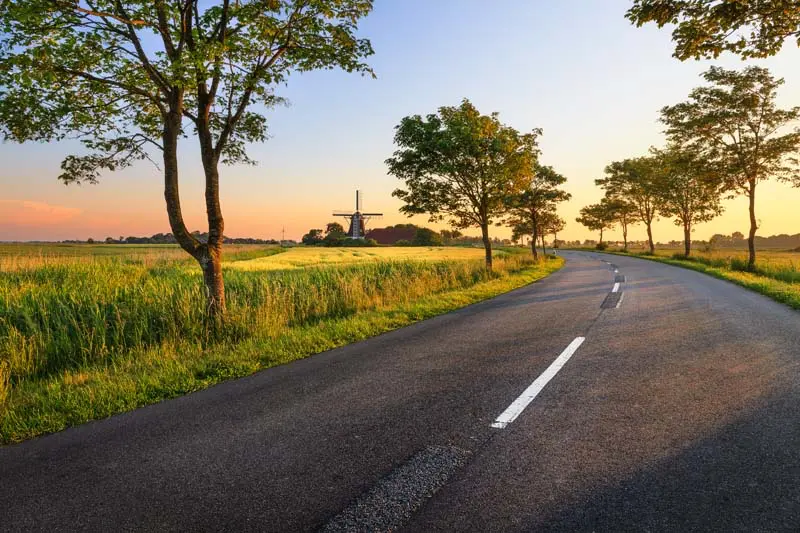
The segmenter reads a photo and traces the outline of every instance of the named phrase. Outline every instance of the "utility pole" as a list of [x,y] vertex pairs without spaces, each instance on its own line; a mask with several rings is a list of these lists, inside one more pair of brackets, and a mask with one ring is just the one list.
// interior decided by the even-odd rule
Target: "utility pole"
[[282,227],[280,246],[282,248],[283,248],[285,239],[285,227]]

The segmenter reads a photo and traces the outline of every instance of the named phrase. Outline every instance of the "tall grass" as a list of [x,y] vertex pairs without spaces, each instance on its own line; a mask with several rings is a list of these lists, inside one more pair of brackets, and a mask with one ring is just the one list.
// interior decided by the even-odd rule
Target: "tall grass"
[[[228,269],[224,272],[228,302],[228,315],[222,332],[208,328],[204,320],[202,284],[198,269],[179,263],[160,262],[152,265],[117,259],[103,261],[49,264],[0,272],[0,423],[4,405],[31,403],[30,395],[41,394],[37,384],[74,384],[76,374],[113,372],[140,359],[154,365],[173,359],[177,349],[182,353],[220,353],[239,345],[265,350],[272,341],[293,332],[312,332],[315,324],[354,317],[364,312],[400,307],[443,292],[468,288],[485,281],[502,278],[535,266],[527,256],[509,255],[497,259],[494,271],[487,273],[481,260],[457,261],[381,261],[339,266],[263,272]],[[174,395],[165,384],[162,397]],[[540,277],[555,268],[543,269]]]
[[739,272],[749,272],[756,275],[788,283],[800,283],[800,258],[796,252],[769,251],[759,251],[754,269],[748,269],[747,251],[729,250],[729,251],[697,252],[688,258],[680,253],[675,253],[670,256],[673,260],[689,261],[706,265],[711,267]]

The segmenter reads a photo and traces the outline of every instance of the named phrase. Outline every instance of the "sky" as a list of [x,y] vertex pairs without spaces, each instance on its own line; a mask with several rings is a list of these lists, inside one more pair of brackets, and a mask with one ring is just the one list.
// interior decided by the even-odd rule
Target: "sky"
[[[499,112],[501,120],[521,131],[542,128],[541,161],[566,176],[572,199],[558,210],[568,223],[560,239],[598,238],[574,221],[580,208],[603,197],[594,183],[609,162],[646,154],[649,147],[664,145],[658,109],[685,100],[691,88],[703,84],[699,75],[712,64],[736,69],[746,66],[740,59],[727,55],[716,61],[679,61],[673,58],[670,31],[650,25],[637,29],[623,17],[630,0],[376,0],[373,12],[360,24],[359,35],[370,39],[376,53],[368,60],[378,79],[331,70],[294,75],[277,92],[291,104],[268,111],[270,140],[248,148],[258,165],[221,168],[221,196],[227,236],[248,237],[298,239],[311,228],[318,228],[333,220],[332,211],[352,208],[356,189],[362,190],[365,210],[385,213],[382,219],[369,222],[374,227],[409,222],[427,224],[425,216],[409,219],[397,211],[402,204],[390,194],[403,184],[388,173],[384,162],[392,153],[394,128],[405,115],[431,113],[469,98],[482,113]],[[98,185],[65,186],[56,179],[62,157],[81,149],[75,143],[0,144],[0,240],[57,240],[149,235],[169,231],[163,196],[163,179],[158,169],[145,162],[119,172],[104,174]],[[800,232],[800,190],[781,183],[759,184],[757,207],[761,235]],[[202,174],[193,138],[180,144],[181,198],[188,227],[205,231]],[[787,82],[778,95],[780,106],[800,106],[800,50],[789,43],[776,57],[747,63],[765,66]],[[724,215],[695,229],[696,240],[748,229],[747,200],[739,198],[727,202]],[[653,229],[657,241],[682,240],[682,231],[669,220],[660,220]],[[637,225],[628,233],[631,240],[645,239],[645,229]],[[500,238],[511,235],[506,228],[491,229]]]

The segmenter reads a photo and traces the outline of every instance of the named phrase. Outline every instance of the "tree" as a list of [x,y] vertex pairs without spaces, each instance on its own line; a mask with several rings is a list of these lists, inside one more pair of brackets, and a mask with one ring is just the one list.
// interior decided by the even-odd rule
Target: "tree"
[[[522,190],[508,194],[505,200],[506,211],[508,218],[505,224],[517,229],[517,235],[531,234],[532,238],[531,248],[534,259],[538,258],[536,247],[537,240],[540,235],[540,218],[547,212],[553,210],[558,203],[569,200],[571,195],[559,188],[567,181],[566,177],[556,172],[552,167],[541,165],[535,162]],[[524,229],[528,229],[529,233],[519,233]]]
[[558,249],[560,242],[557,235],[566,228],[566,221],[562,218],[560,216],[556,216],[551,222],[548,226],[548,231],[554,236],[553,243],[553,247]]
[[[538,225],[537,232],[540,238],[543,254],[546,254],[545,238],[547,234],[554,234],[562,230],[565,226],[565,221],[553,210],[549,210],[541,213],[538,219]],[[535,247],[535,240],[532,241]]]
[[[53,141],[78,137],[87,152],[65,157],[59,178],[66,183],[95,183],[103,172],[121,169],[140,161],[161,159],[169,224],[180,246],[197,260],[202,269],[210,317],[222,316],[226,308],[221,264],[224,223],[219,195],[219,164],[253,163],[245,151],[248,143],[265,141],[266,119],[262,111],[280,101],[273,89],[286,82],[291,73],[339,67],[349,72],[371,72],[363,60],[373,52],[369,41],[355,37],[358,21],[371,11],[371,0],[222,0],[211,2],[190,0],[3,0],[0,5],[0,131],[5,139],[16,141]],[[197,140],[204,174],[208,241],[199,241],[185,226],[179,196],[178,142],[189,135]]]
[[613,214],[609,208],[607,200],[605,199],[598,204],[594,204],[581,208],[580,216],[575,220],[592,231],[600,231],[600,236],[599,244],[603,245],[603,232],[608,229],[612,229],[614,226]]
[[524,135],[499,121],[498,114],[483,115],[466,99],[457,107],[440,107],[437,114],[431,114],[424,118],[418,115],[405,117],[396,128],[394,141],[398,148],[386,162],[390,173],[404,181],[407,189],[397,189],[392,194],[404,202],[401,212],[411,215],[428,213],[431,223],[447,219],[454,228],[480,227],[482,233],[487,269],[492,267],[492,247],[488,228],[504,211],[504,201],[508,194],[522,189],[529,171],[538,154],[536,141],[541,129]]
[[627,251],[628,247],[628,241],[627,239],[629,226],[634,224],[639,221],[639,211],[634,204],[622,198],[607,198],[608,207],[612,220],[619,224],[623,235],[624,250]]
[[421,227],[416,230],[415,235],[411,243],[414,246],[441,246],[443,243],[441,235],[434,231],[428,228]]
[[748,67],[742,71],[728,70],[718,67],[712,67],[702,75],[709,85],[692,90],[687,101],[661,109],[661,121],[666,125],[669,138],[674,142],[695,150],[725,177],[725,190],[748,196],[750,224],[748,239],[749,256],[748,267],[754,269],[756,256],[755,237],[758,226],[755,209],[756,189],[760,181],[776,178],[800,186],[795,157],[790,157],[800,146],[800,135],[797,131],[783,132],[786,126],[800,118],[800,108],[796,107],[786,110],[778,108],[775,101],[778,87],[783,84],[783,79],[774,79],[766,68]]
[[343,237],[346,236],[345,230],[341,224],[337,222],[331,222],[326,225],[325,233],[326,235],[335,234],[339,234]]
[[692,58],[716,58],[725,50],[746,58],[771,56],[778,52],[786,39],[800,37],[800,4],[795,0],[634,0],[633,6],[627,13],[626,17],[638,26],[654,21],[660,28],[670,23],[676,25],[671,37],[676,44],[674,55],[681,60]]
[[657,218],[659,181],[660,177],[657,163],[652,157],[640,157],[617,162],[613,162],[605,168],[606,177],[595,180],[595,183],[606,191],[606,197],[610,199],[622,200],[634,206],[636,210],[636,219],[644,223],[647,231],[650,254],[654,253],[655,246],[652,234],[652,223]]
[[675,225],[683,227],[685,256],[689,257],[691,253],[691,235],[694,225],[711,220],[724,211],[721,204],[723,185],[721,176],[694,151],[675,145],[670,145],[665,149],[652,152],[660,160],[664,170],[664,183],[660,190],[660,211],[662,215],[674,218]]
[[308,233],[302,236],[301,240],[302,244],[309,245],[314,245],[323,242],[323,230],[319,229],[311,229]]

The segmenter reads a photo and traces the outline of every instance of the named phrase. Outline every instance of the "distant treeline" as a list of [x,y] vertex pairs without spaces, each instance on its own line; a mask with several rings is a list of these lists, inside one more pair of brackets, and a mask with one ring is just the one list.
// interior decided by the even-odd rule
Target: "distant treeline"
[[[712,249],[728,248],[747,249],[747,238],[742,232],[735,232],[730,235],[715,234],[707,241],[693,239],[693,243]],[[800,251],[800,233],[792,235],[786,234],[773,235],[767,237],[755,236],[755,243],[758,248],[785,249]],[[559,241],[560,245],[571,247],[594,246],[599,242],[591,239],[587,239],[582,242],[578,240],[572,241]],[[676,247],[683,246],[683,241],[673,240],[665,243],[659,242],[655,244],[661,247]],[[647,241],[629,241],[629,247],[647,247]]]
[[[112,237],[108,237],[103,241],[96,241],[90,238],[86,241],[74,240],[61,241],[70,244],[97,244],[101,243],[108,244],[177,244],[177,240],[172,233],[158,233],[148,237],[138,237],[132,236],[124,237],[120,236],[117,240]],[[235,238],[224,236],[222,241],[226,244],[246,244],[275,245],[281,244],[279,240],[269,239],[245,238]],[[193,231],[192,235],[202,242],[207,242],[209,233],[205,232]],[[295,244],[295,241],[282,241],[286,244]]]

